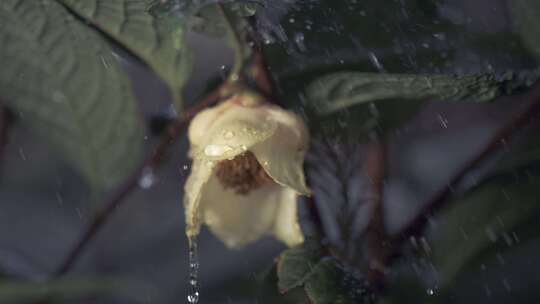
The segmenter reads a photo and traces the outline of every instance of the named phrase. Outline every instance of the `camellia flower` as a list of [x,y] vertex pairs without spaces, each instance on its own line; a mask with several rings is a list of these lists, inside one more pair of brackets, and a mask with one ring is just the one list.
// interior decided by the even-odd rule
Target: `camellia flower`
[[191,146],[189,155],[193,160],[191,173],[185,185],[184,201],[186,216],[186,231],[188,238],[193,239],[199,232],[201,224],[207,224],[211,231],[229,247],[236,248],[258,239],[267,234],[272,234],[278,239],[290,246],[302,243],[304,239],[298,222],[296,201],[299,194],[309,195],[310,191],[306,185],[303,169],[303,162],[309,139],[309,134],[303,121],[296,115],[247,94],[238,94],[214,107],[200,112],[190,124],[188,135]]

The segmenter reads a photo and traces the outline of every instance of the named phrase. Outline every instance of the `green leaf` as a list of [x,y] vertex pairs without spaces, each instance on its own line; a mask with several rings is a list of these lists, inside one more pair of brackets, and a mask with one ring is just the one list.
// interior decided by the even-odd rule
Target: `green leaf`
[[468,76],[440,75],[390,74],[352,72],[342,72],[324,76],[314,82],[307,90],[309,101],[314,103],[317,112],[321,114],[327,114],[353,106],[368,106],[371,101],[378,105],[383,102],[389,103],[386,107],[400,107],[400,104],[405,103],[410,100],[426,100],[431,99],[453,101],[463,101],[480,102],[490,100],[500,95],[500,91],[498,83],[492,75],[472,75]]
[[21,122],[29,125],[40,135],[45,137],[67,156],[68,160],[77,168],[93,187],[102,189],[115,184],[132,171],[142,152],[143,129],[132,92],[129,79],[113,55],[109,46],[101,37],[73,17],[64,7],[52,0],[29,1],[19,0],[2,0],[0,4],[0,60],[2,67],[0,74],[0,95],[15,112],[20,114]]
[[278,286],[280,292],[285,293],[294,288],[303,285],[305,281],[321,258],[321,254],[320,247],[313,241],[306,241],[303,245],[286,250],[280,256],[277,264]]
[[540,173],[527,169],[520,172],[492,177],[482,184],[469,192],[463,197],[450,202],[447,209],[440,213],[444,223],[438,229],[433,243],[434,251],[433,260],[442,278],[442,287],[446,287],[453,282],[462,273],[473,267],[469,265],[486,252],[500,251],[501,246],[507,248],[516,242],[513,232],[516,227],[536,216],[540,210]]
[[232,12],[238,16],[239,17],[250,17],[255,15],[260,7],[260,4],[255,2],[251,3],[241,3],[235,2],[237,3],[231,3],[229,6]]
[[[327,116],[333,120],[337,119],[328,115],[335,113],[339,115],[338,119],[343,119],[348,128],[355,129],[354,133],[368,133],[376,129],[383,133],[399,126],[412,116],[425,101],[434,100],[481,102],[490,100],[500,95],[501,91],[499,83],[490,75],[472,75],[468,76],[438,75],[383,74],[377,73],[341,72],[323,76],[311,84],[306,90],[308,106],[314,112],[316,117]],[[344,112],[345,108],[349,113]]]
[[540,14],[540,2],[535,0],[513,0],[509,2],[514,20],[518,27],[518,30],[524,42],[528,47],[530,51],[536,55],[536,58],[540,59],[540,20],[537,18]]
[[297,287],[304,286],[306,294],[310,298],[310,303],[320,304],[370,303],[371,299],[368,295],[367,289],[365,283],[359,280],[347,272],[335,259],[326,257],[322,258],[321,246],[314,240],[308,240],[303,245],[289,249],[283,252],[278,259],[277,268],[278,289],[282,294],[297,290]]
[[524,141],[523,145],[515,146],[511,146],[509,151],[507,151],[503,158],[498,162],[495,172],[500,174],[501,172],[511,173],[517,169],[535,165],[537,166],[540,165],[540,138],[537,134],[538,128],[532,131],[530,135],[520,139]]
[[372,299],[364,283],[347,273],[335,259],[329,258],[323,260],[314,267],[311,274],[305,284],[306,293],[312,303],[317,304],[349,304],[372,303]]
[[149,13],[150,4],[154,4],[154,0],[58,0],[80,16],[97,27],[143,60],[167,83],[171,90],[177,110],[181,110],[181,91],[188,78],[191,67],[191,61],[188,48],[184,40],[185,20],[176,15],[160,18]]
[[141,298],[139,293],[133,292],[143,290],[148,294],[152,295],[152,299],[157,303],[160,296],[154,289],[133,280],[125,280],[105,278],[93,279],[80,279],[70,278],[68,279],[60,279],[44,282],[28,282],[0,281],[0,302],[5,304],[12,303],[30,303],[41,300],[50,299],[55,301],[64,300],[74,300],[98,296],[112,296],[136,303],[147,303],[146,298]]
[[221,3],[207,5],[201,8],[197,14],[198,18],[196,23],[193,23],[193,29],[201,33],[221,38],[224,37],[227,44],[234,52],[235,56],[234,66],[231,72],[237,75],[241,72],[245,64],[251,57],[252,53],[252,49],[249,44],[247,34],[250,29],[244,15],[249,8],[237,3],[231,3],[229,4]]
[[241,3],[233,1],[227,2],[205,2],[185,0],[181,1],[177,0],[149,0],[152,4],[150,10],[154,16],[182,19],[184,25],[190,29],[199,33],[217,38],[225,38],[226,43],[235,51],[235,64],[230,75],[238,75],[246,62],[251,58],[252,50],[248,42],[247,35],[250,30],[246,17],[253,16],[256,12],[259,5],[254,3]]

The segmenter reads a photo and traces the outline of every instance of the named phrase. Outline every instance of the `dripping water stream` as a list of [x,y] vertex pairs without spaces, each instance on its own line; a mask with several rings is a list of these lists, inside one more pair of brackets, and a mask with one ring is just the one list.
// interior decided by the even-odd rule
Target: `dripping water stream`
[[196,236],[189,238],[189,288],[187,298],[188,304],[197,304],[199,301],[200,293],[198,273],[199,271],[198,245]]

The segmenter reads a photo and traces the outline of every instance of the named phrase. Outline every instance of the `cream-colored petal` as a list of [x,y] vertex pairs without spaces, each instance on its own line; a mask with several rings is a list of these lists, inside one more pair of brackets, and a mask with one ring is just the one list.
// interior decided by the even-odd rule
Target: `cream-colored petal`
[[231,190],[225,188],[221,185],[216,177],[212,176],[207,185],[201,199],[201,212],[205,223],[209,226],[210,230],[230,248],[237,248],[254,241],[267,234],[271,233],[274,229],[276,218],[284,188],[274,183],[270,183],[258,189],[253,190],[245,195],[240,195]]
[[188,136],[191,146],[200,146],[206,141],[208,128],[216,119],[218,115],[232,106],[232,103],[223,102],[213,107],[208,108],[198,113],[192,120],[189,126],[188,131]]
[[256,157],[269,176],[281,185],[289,187],[301,194],[308,195],[312,193],[306,184],[303,167],[303,163],[309,140],[309,134],[305,125],[301,118],[292,113],[276,107],[272,107],[268,109],[272,120],[276,123],[277,127],[274,133],[264,141],[255,145],[250,149]]
[[184,197],[184,206],[186,221],[186,235],[190,238],[197,235],[199,232],[202,220],[200,210],[200,203],[202,194],[207,187],[207,184],[212,174],[215,163],[203,160],[195,159],[192,165],[191,173],[185,184]]
[[[265,140],[274,134],[276,127],[276,123],[263,105],[246,106],[234,101],[227,101],[221,107],[219,111],[216,115],[204,117],[199,121],[190,134],[190,142],[197,142],[197,144],[192,146],[191,156],[208,160],[218,160],[231,159],[235,156],[245,152],[254,145]],[[206,125],[201,124],[204,118]],[[195,140],[195,136],[200,137]]]
[[279,202],[278,210],[276,216],[273,229],[275,237],[291,247],[300,244],[305,240],[298,221],[297,201],[298,195],[294,190],[284,187],[282,191],[281,198]]

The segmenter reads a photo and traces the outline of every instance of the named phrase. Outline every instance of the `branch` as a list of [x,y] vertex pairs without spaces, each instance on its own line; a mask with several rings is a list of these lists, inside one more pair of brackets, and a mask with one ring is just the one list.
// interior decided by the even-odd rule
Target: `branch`
[[384,181],[386,174],[386,148],[385,144],[377,139],[375,139],[368,145],[366,153],[366,173],[371,181],[372,194],[371,207],[371,217],[366,230],[367,252],[369,263],[367,278],[372,288],[377,291],[383,289],[385,271],[388,260],[388,248],[389,242],[384,223],[383,197]]
[[477,155],[464,164],[462,168],[450,179],[448,185],[436,192],[433,196],[424,206],[423,210],[407,224],[401,232],[393,237],[393,242],[396,246],[411,237],[422,233],[428,220],[428,216],[440,208],[447,202],[453,188],[461,182],[466,175],[488,156],[500,148],[500,144],[509,141],[518,131],[529,123],[532,118],[539,114],[540,110],[540,83],[537,83],[529,92],[521,96],[516,96],[514,102],[520,106],[507,122],[502,125],[493,135],[484,147],[479,151]]
[[275,88],[275,83],[266,64],[260,47],[254,48],[253,61],[250,72],[256,83],[259,90],[264,94],[272,99],[275,99],[275,90],[272,88]]
[[68,272],[74,265],[90,242],[94,239],[97,234],[114,212],[125,200],[130,193],[138,187],[139,181],[148,169],[153,169],[158,166],[170,145],[180,134],[190,120],[199,112],[207,107],[216,103],[229,90],[229,84],[226,83],[221,86],[204,97],[195,105],[184,112],[175,120],[171,124],[152,154],[150,154],[139,168],[121,184],[118,188],[101,206],[104,206],[96,215],[86,230],[56,271],[53,277],[58,277]]
[[3,160],[4,153],[5,151],[5,147],[7,144],[8,122],[8,114],[6,109],[4,105],[3,104],[2,100],[0,100],[0,161]]
[[276,99],[276,83],[272,76],[263,54],[263,50],[264,40],[260,34],[256,29],[256,21],[253,17],[248,19],[251,27],[250,35],[249,37],[253,46],[252,47],[252,60],[251,65],[249,68],[249,74],[253,79],[259,91],[267,97],[274,100]]

